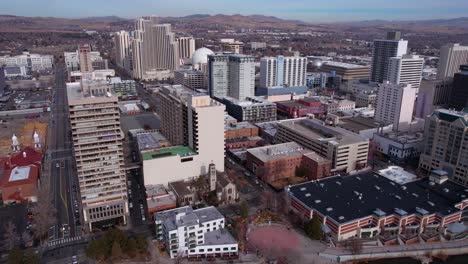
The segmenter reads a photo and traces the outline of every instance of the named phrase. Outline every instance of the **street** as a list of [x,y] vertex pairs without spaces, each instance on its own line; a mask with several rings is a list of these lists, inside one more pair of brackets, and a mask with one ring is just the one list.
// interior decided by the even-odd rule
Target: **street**
[[[76,206],[79,202],[78,195],[78,187],[74,191],[72,185],[78,186],[74,169],[75,165],[72,149],[73,147],[70,139],[71,133],[68,118],[68,108],[66,96],[66,70],[59,65],[56,69],[56,77],[55,86],[53,92],[53,98],[51,110],[51,118],[48,139],[47,161],[45,165],[49,170],[51,178],[51,189],[54,195],[54,204],[57,211],[57,224],[51,230],[52,234],[48,234],[51,240],[77,236],[80,234],[79,228],[76,224],[78,219],[75,215]],[[63,230],[64,225],[68,226],[70,230]]]

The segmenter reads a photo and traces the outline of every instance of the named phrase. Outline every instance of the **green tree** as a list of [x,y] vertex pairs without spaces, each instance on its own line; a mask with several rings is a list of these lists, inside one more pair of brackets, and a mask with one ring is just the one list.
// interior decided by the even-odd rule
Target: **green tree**
[[246,201],[242,201],[240,205],[240,215],[242,219],[246,219],[248,216],[248,205]]
[[119,260],[122,256],[122,250],[119,242],[115,241],[114,242],[112,246],[111,252],[111,256],[113,260]]
[[322,239],[324,235],[322,230],[320,221],[318,217],[314,216],[311,220],[306,223],[304,228],[307,235],[312,239],[316,240],[320,240]]

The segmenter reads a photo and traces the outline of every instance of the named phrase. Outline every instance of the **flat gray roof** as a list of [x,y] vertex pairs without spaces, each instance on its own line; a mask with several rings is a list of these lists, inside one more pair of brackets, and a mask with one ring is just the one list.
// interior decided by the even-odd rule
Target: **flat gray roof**
[[247,149],[247,152],[264,162],[277,159],[284,157],[299,156],[313,151],[303,148],[302,146],[295,142],[289,142],[285,143],[267,146],[255,148]]
[[204,244],[202,245],[220,245],[237,244],[237,242],[230,233],[226,229],[222,228],[223,229],[218,229],[210,232],[206,232],[204,235]]
[[305,137],[309,139],[314,141],[321,140],[333,141],[340,145],[353,144],[368,141],[363,139],[358,135],[342,128],[336,127],[326,126],[312,119],[301,118],[303,119],[299,119],[290,121],[282,122],[278,125],[288,128]]

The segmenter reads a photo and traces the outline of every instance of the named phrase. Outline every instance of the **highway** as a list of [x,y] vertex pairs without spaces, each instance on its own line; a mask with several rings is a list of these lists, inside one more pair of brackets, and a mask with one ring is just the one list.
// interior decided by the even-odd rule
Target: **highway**
[[[64,66],[57,66],[55,75],[56,75],[55,85],[52,98],[51,117],[49,129],[49,135],[47,155],[49,161],[44,165],[49,167],[51,178],[51,189],[54,195],[54,202],[57,212],[57,224],[50,229],[49,236],[50,240],[61,239],[80,235],[80,228],[76,226],[75,207],[75,200],[79,203],[79,199],[76,198],[77,193],[73,190],[72,186],[77,185],[75,171],[75,162],[73,156],[69,121],[68,120],[68,108],[66,96],[66,72]],[[69,225],[69,231],[64,232],[63,228],[64,224]]]

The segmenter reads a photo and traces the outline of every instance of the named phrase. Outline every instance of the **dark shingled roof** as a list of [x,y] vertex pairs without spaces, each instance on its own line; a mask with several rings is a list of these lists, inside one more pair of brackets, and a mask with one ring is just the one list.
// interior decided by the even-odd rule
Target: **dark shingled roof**
[[373,172],[366,172],[355,175],[342,177],[340,176],[300,184],[289,187],[289,190],[292,195],[310,208],[318,211],[322,214],[330,217],[339,223],[345,223],[374,214],[378,208],[387,215],[398,213],[403,213],[412,214],[418,211],[426,211],[430,214],[434,213],[438,213],[442,215],[448,215],[459,211],[454,205],[468,198],[468,189],[451,181],[447,181],[441,184],[433,183],[427,178],[415,181],[402,185],[396,183]]

